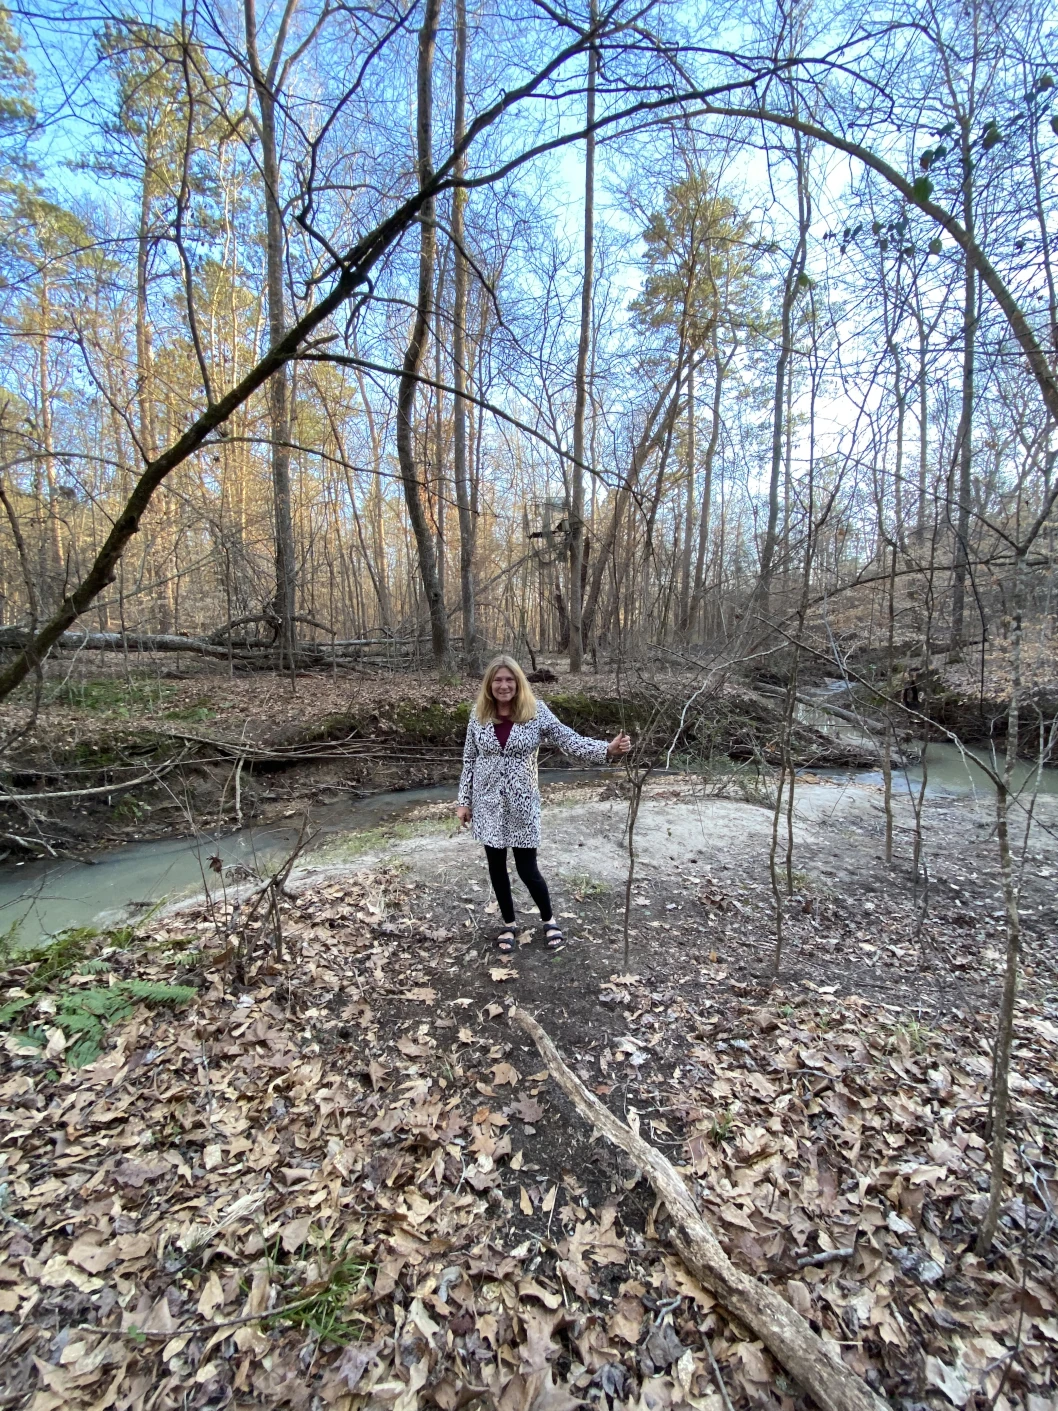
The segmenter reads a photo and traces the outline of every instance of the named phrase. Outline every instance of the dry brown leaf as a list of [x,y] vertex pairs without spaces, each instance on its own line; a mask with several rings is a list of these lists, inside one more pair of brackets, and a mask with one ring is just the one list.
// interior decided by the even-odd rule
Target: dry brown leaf
[[200,1316],[207,1320],[211,1320],[215,1311],[224,1303],[223,1287],[219,1278],[215,1272],[211,1271],[200,1295],[197,1305],[197,1310]]
[[122,1256],[116,1245],[101,1245],[89,1234],[76,1239],[67,1252],[67,1258],[91,1274],[101,1273],[112,1263]]
[[607,1322],[607,1327],[611,1336],[619,1338],[633,1346],[639,1344],[645,1312],[644,1307],[639,1298],[626,1295],[615,1301],[613,1312]]
[[58,1289],[69,1283],[83,1293],[90,1293],[102,1287],[104,1280],[88,1274],[61,1255],[54,1255],[45,1265],[40,1275],[40,1283],[47,1288]]

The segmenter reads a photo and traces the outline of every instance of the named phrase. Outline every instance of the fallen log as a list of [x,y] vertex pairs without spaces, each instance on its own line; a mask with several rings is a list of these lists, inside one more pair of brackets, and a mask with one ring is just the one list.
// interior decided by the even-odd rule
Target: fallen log
[[228,739],[193,733],[174,727],[163,727],[155,731],[158,735],[190,743],[212,747],[231,759],[241,759],[247,763],[280,764],[314,760],[332,760],[338,758],[380,758],[391,761],[427,760],[432,763],[462,760],[462,747],[421,744],[417,751],[380,740],[350,736],[331,741],[313,741],[273,746],[257,746],[242,739]]
[[[173,634],[100,632],[71,630],[61,634],[52,648],[64,651],[130,651],[136,653],[185,653],[233,663],[237,666],[264,669],[281,669],[287,661],[279,644],[242,638],[216,640],[216,632],[205,638]],[[365,666],[369,660],[364,650],[387,648],[387,652],[379,655],[378,660],[387,664],[390,650],[399,658],[413,655],[429,639],[357,638],[329,642],[301,641],[295,650],[295,666],[300,669],[325,668],[335,664],[346,666]],[[29,629],[16,626],[0,627],[0,649],[23,650],[34,639]]]
[[[172,634],[140,634],[66,631],[60,636],[54,645],[62,650],[117,651],[125,650],[153,652],[187,652],[227,660],[228,650],[201,640]],[[0,628],[0,648],[23,649],[33,640],[33,634],[26,629],[8,626]]]
[[155,769],[131,779],[99,786],[48,792],[8,793],[0,785],[0,804],[25,803],[36,803],[104,795],[111,796],[125,792],[144,783],[156,782],[184,762],[188,756],[186,751],[177,758],[167,761]]
[[700,1212],[680,1174],[666,1158],[614,1116],[567,1067],[553,1041],[533,1017],[518,1007],[510,1012],[511,1021],[529,1035],[538,1048],[554,1081],[583,1117],[632,1160],[647,1177],[654,1190],[667,1207],[672,1224],[671,1240],[681,1258],[701,1284],[715,1294],[725,1308],[754,1333],[823,1411],[889,1411],[888,1403],[873,1392],[811,1328],[806,1320],[775,1291],[737,1268],[725,1254],[713,1230]]

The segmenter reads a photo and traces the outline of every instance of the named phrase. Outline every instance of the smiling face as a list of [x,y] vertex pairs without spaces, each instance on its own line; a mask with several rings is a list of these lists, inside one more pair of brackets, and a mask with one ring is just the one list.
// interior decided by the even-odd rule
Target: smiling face
[[509,707],[516,697],[518,689],[518,683],[512,672],[507,667],[499,667],[492,678],[490,689],[493,699],[502,712],[505,707]]

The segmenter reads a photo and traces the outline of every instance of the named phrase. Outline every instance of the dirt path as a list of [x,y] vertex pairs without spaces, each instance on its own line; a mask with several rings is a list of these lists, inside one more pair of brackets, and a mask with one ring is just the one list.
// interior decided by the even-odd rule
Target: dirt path
[[[986,800],[927,799],[923,822],[926,886],[914,886],[910,864],[912,812],[908,798],[895,800],[897,841],[894,867],[884,863],[884,819],[881,790],[824,782],[798,784],[794,817],[793,896],[785,896],[785,817],[779,834],[784,916],[783,983],[823,985],[927,1013],[971,998],[987,1004],[1001,967],[1003,926],[992,812]],[[635,966],[649,971],[658,948],[678,947],[688,971],[705,981],[720,969],[742,984],[770,976],[775,936],[775,904],[768,865],[773,815],[769,806],[710,795],[665,779],[649,787],[637,822],[631,953]],[[541,865],[552,884],[555,906],[580,948],[576,960],[601,974],[624,962],[620,938],[627,870],[626,803],[612,788],[554,786],[546,790]],[[457,829],[445,804],[421,809],[391,842],[362,855],[360,866],[398,861],[428,891],[436,919],[482,942],[499,925],[481,848]],[[1047,989],[1056,976],[1055,929],[1058,924],[1058,799],[1041,798],[1022,880],[1027,972]],[[514,884],[523,924],[532,925],[531,905],[519,883]]]

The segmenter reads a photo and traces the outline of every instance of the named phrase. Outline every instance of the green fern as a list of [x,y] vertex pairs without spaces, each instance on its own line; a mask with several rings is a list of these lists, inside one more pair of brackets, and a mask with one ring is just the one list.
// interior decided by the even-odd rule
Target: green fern
[[176,1005],[190,1002],[196,995],[195,987],[180,985],[170,985],[133,979],[121,982],[116,988],[125,988],[134,1000],[154,1004],[171,1004]]
[[34,1002],[32,996],[26,996],[9,1001],[0,1008],[0,1027],[8,1027],[12,1019]]
[[35,965],[35,970],[24,986],[31,993],[39,993],[52,987],[59,981],[74,973],[100,973],[110,969],[109,963],[96,953],[103,947],[126,949],[135,937],[135,927],[125,926],[101,932],[91,927],[70,928],[57,933],[44,945],[30,948],[14,949],[11,931],[0,937],[0,969],[15,965]]
[[[169,985],[129,978],[107,987],[97,986],[82,989],[61,991],[58,996],[59,1004],[53,1023],[66,1035],[68,1043],[66,1058],[71,1067],[79,1067],[100,1056],[108,1027],[130,1016],[137,1003],[178,1005],[191,1001],[197,992],[192,987]],[[8,1027],[20,1012],[35,1002],[35,995],[14,999],[0,1009],[0,1027]],[[33,1029],[25,1037],[39,1047],[44,1041],[43,1030]]]

